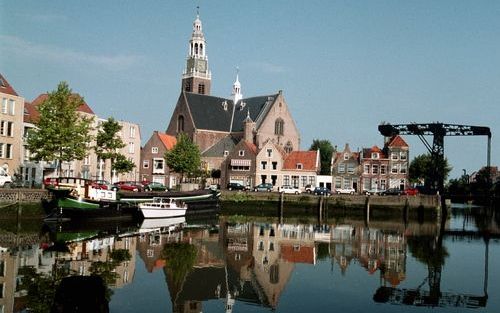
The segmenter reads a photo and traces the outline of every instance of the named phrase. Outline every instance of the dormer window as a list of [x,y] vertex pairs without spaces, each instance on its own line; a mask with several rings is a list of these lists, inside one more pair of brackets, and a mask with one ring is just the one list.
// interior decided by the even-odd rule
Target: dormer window
[[374,151],[371,155],[371,158],[374,159],[378,159],[379,157],[379,153],[375,152]]
[[245,155],[245,151],[243,150],[239,150],[239,156],[244,156]]
[[229,151],[225,150],[223,153],[224,157],[228,156],[229,155]]
[[303,169],[303,164],[301,163],[297,163],[296,165],[296,169],[301,170]]
[[223,109],[226,111],[227,111],[227,107],[228,105],[227,101],[223,101],[222,104]]
[[348,160],[349,158],[349,154],[348,153],[344,153],[344,160]]

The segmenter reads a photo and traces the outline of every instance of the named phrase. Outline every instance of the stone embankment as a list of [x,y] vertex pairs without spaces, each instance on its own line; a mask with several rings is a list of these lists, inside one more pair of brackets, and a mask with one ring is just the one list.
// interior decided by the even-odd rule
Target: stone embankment
[[[330,206],[334,206],[348,208],[364,208],[368,207],[375,208],[395,208],[399,209],[404,208],[414,208],[435,209],[440,207],[440,200],[438,196],[432,195],[402,196],[383,196],[351,195],[332,195],[325,198]],[[319,196],[308,194],[284,194],[281,200],[281,193],[273,192],[254,192],[226,191],[222,191],[221,200],[224,202],[249,203],[277,203],[283,200],[285,206],[290,204],[295,205],[317,205],[320,198]]]
[[18,188],[14,189],[0,189],[0,203],[40,203],[44,199],[48,199],[48,194],[47,190],[41,189],[33,189]]

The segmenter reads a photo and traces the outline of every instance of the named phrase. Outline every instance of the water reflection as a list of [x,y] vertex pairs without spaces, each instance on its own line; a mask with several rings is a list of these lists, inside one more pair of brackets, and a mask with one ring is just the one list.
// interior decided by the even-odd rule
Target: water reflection
[[[2,223],[0,235],[0,280],[3,293],[0,302],[3,312],[16,312],[28,308],[34,312],[51,312],[57,289],[65,277],[100,277],[105,287],[102,295],[105,302],[104,313],[115,291],[133,283],[137,264],[144,264],[148,273],[163,272],[173,312],[202,312],[206,303],[212,300],[222,302],[227,313],[236,305],[249,304],[269,309],[277,309],[298,265],[308,266],[327,261],[331,264],[331,271],[337,271],[343,275],[352,267],[363,269],[367,276],[379,275],[379,286],[369,295],[375,303],[429,307],[465,307],[474,308],[486,306],[488,298],[488,252],[490,238],[500,238],[499,223],[494,212],[477,210],[454,210],[444,229],[439,221],[426,221],[372,220],[367,224],[365,220],[342,216],[318,225],[313,218],[285,219],[280,223],[273,217],[252,217],[250,222],[245,216],[213,216],[201,217],[196,220],[182,218],[144,221],[95,222],[31,225],[26,229],[19,223]],[[480,238],[484,241],[484,268],[478,272],[483,275],[483,294],[462,293],[458,291],[442,290],[442,272],[450,254],[444,242],[448,238],[455,240],[468,240]],[[408,279],[407,262],[410,257],[426,268],[426,276]],[[80,297],[88,300],[90,294],[80,291]],[[141,311],[139,300],[135,311]]]

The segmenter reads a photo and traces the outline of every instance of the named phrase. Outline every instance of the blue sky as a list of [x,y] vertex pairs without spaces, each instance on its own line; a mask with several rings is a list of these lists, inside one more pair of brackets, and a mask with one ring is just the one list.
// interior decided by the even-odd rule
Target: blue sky
[[[181,74],[185,66],[188,44],[198,4],[207,44],[207,52],[212,73],[212,95],[229,97],[235,77],[235,67],[239,67],[242,92],[245,97],[269,94],[282,90],[301,134],[301,149],[308,149],[313,139],[327,139],[340,148],[348,142],[353,150],[384,144],[376,127],[383,121],[395,124],[438,122],[485,126],[492,129],[492,165],[500,165],[499,134],[500,128],[500,1],[423,1],[319,1],[223,0],[189,1],[0,1],[0,71],[21,95],[31,102],[40,93],[54,90],[60,81],[67,81],[74,92],[80,93],[99,117],[112,117],[140,124],[143,143],[154,130],[165,131],[180,91]],[[486,137],[454,137],[445,139],[445,152],[453,168],[452,177],[460,176],[464,168],[470,173],[486,164]],[[414,136],[405,137],[414,156],[426,152],[423,144]]]

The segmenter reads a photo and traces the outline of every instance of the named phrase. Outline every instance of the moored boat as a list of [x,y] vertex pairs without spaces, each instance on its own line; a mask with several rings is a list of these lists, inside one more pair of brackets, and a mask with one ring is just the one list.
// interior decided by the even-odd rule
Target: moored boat
[[142,213],[144,218],[165,218],[172,217],[185,216],[188,205],[184,202],[174,198],[158,197],[154,197],[151,201],[139,203],[139,208]]
[[53,184],[47,187],[52,197],[51,201],[46,201],[42,203],[48,215],[45,220],[58,220],[60,221],[70,219],[93,218],[133,218],[140,217],[140,213],[136,204],[121,202],[117,197],[116,191],[103,189],[100,188],[87,179],[70,177],[60,177],[53,180]]

